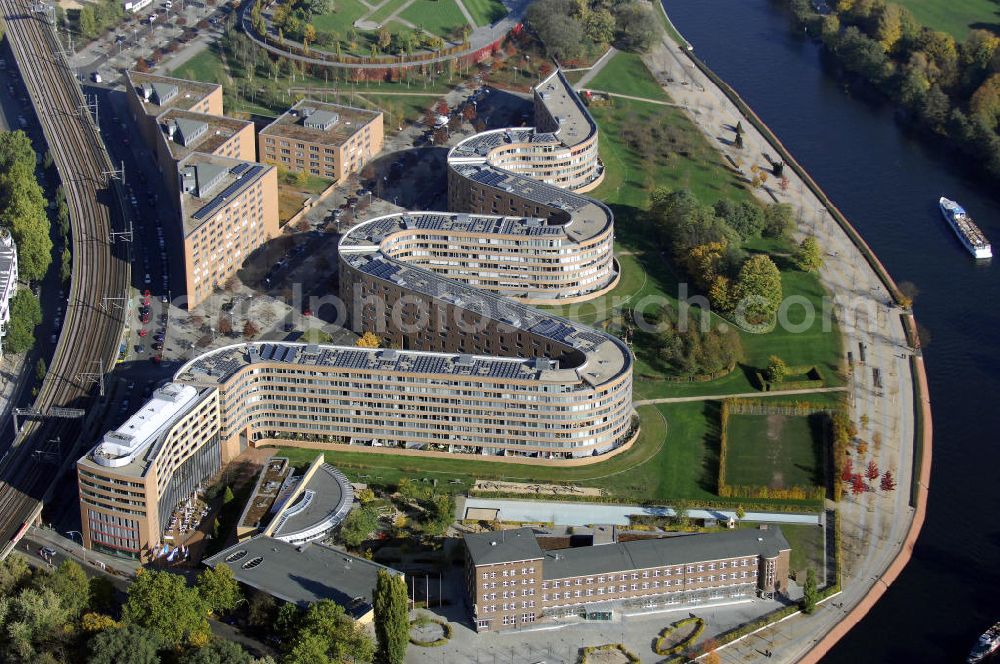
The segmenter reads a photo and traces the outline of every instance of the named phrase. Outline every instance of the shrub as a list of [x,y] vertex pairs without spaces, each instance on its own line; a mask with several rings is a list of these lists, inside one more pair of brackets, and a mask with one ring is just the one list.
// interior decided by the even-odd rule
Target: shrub
[[422,641],[416,638],[411,635],[409,640],[411,644],[421,647],[438,647],[442,646],[449,641],[452,636],[453,628],[449,622],[441,619],[429,617],[425,615],[421,616],[411,621],[409,626],[422,626],[432,623],[440,625],[443,631],[443,635],[439,638],[433,641]]
[[[655,653],[662,656],[669,656],[679,654],[695,643],[704,631],[705,624],[703,619],[696,617],[689,617],[675,622],[662,630],[657,637],[653,648]],[[694,629],[689,635],[673,646],[668,648],[665,647],[665,641],[677,630],[693,624]]]

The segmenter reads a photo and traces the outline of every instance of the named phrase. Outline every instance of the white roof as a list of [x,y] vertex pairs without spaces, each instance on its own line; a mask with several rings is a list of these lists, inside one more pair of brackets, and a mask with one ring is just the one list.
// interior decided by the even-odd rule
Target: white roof
[[159,434],[164,431],[187,406],[196,400],[199,391],[194,386],[169,383],[154,392],[153,396],[134,414],[115,430],[106,433],[101,443],[93,449],[92,458],[100,465],[112,467],[121,467],[129,464],[156,439]]

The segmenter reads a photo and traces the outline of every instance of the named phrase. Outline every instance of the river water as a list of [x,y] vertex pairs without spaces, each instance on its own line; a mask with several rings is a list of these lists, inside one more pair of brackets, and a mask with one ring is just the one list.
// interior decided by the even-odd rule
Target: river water
[[973,180],[974,165],[963,164],[901,129],[889,105],[857,98],[824,69],[818,45],[790,31],[788,20],[777,4],[763,0],[661,0],[679,31],[690,41],[701,58],[742,95],[857,228],[896,279],[915,282],[920,292],[915,302],[916,319],[930,332],[930,342],[925,349],[934,419],[933,469],[927,518],[910,564],[876,607],[827,657],[828,662],[961,662],[978,635],[1000,617],[1000,443],[1000,406],[1000,259],[978,266],[954,237],[936,209],[941,194],[961,202],[1000,249],[1000,190]]

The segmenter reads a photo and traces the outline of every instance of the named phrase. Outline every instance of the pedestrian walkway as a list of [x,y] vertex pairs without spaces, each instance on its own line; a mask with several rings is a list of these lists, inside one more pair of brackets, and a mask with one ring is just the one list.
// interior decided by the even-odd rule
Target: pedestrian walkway
[[633,406],[639,406],[668,403],[678,403],[729,399],[791,396],[822,393],[846,392],[847,388],[843,386],[836,387],[811,388],[762,392],[737,393],[729,394],[712,394],[678,397],[657,398],[633,401]]
[[[499,510],[498,517],[501,521],[527,523],[538,522],[561,526],[583,526],[597,524],[605,524],[625,526],[630,524],[629,516],[676,517],[675,509],[665,506],[619,505],[583,502],[566,502],[512,499],[493,499],[468,497],[460,508],[462,512],[456,516],[463,521],[470,509]],[[752,522],[779,523],[805,525],[822,525],[824,516],[820,513],[758,512],[746,512],[741,520]],[[695,519],[716,519],[722,521],[737,517],[735,511],[711,509],[692,508],[686,510],[687,517]]]
[[618,52],[616,48],[612,46],[596,61],[592,65],[576,84],[575,89],[579,90],[586,86],[604,67]]

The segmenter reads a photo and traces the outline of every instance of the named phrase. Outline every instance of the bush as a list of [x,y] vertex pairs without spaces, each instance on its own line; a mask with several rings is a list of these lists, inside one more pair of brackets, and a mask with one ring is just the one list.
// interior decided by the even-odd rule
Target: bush
[[581,664],[587,664],[588,659],[591,654],[604,651],[617,650],[632,664],[640,664],[641,661],[639,657],[630,651],[622,643],[616,643],[612,644],[605,644],[598,646],[590,646],[580,649],[578,663]]
[[411,644],[421,647],[440,647],[447,643],[452,637],[453,629],[451,625],[448,621],[440,619],[422,616],[410,621],[410,626],[423,625],[431,623],[437,624],[441,626],[444,634],[439,638],[433,641],[422,641],[416,638],[411,635],[409,640]]
[[[666,656],[677,655],[684,651],[695,643],[701,635],[706,627],[703,619],[696,617],[689,617],[675,622],[662,630],[657,637],[653,649],[657,655]],[[665,648],[664,643],[673,633],[680,629],[693,624],[695,626],[692,632],[682,640],[670,648]]]

